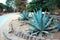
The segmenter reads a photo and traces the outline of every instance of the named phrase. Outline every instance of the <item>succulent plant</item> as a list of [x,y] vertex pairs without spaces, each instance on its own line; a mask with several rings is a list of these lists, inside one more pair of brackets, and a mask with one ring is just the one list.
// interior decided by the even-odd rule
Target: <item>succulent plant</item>
[[[45,11],[43,15],[42,13],[42,9],[40,9],[40,10],[36,12],[34,10],[34,13],[32,17],[32,19],[30,19],[30,21],[29,25],[31,25],[31,28],[26,32],[29,32],[32,36],[35,35],[42,35],[40,36],[51,34],[49,33],[56,31],[54,30],[58,30],[57,27],[58,25],[59,27],[60,23],[59,25],[53,22],[54,17],[52,15],[50,18],[50,16],[46,14],[46,13]],[[51,25],[54,24],[53,26]]]
[[23,20],[28,20],[29,13],[28,12],[24,10],[22,13]]

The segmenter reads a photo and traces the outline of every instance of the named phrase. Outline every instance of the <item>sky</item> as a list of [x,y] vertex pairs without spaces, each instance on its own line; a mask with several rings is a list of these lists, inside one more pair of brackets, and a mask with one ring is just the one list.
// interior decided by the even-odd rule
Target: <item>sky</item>
[[5,0],[0,0],[0,3],[7,4],[5,2],[7,1]]
[[31,0],[28,0],[28,2],[31,2]]
[[[0,3],[6,4],[6,0],[0,0]],[[31,0],[28,0],[28,2],[31,2]]]

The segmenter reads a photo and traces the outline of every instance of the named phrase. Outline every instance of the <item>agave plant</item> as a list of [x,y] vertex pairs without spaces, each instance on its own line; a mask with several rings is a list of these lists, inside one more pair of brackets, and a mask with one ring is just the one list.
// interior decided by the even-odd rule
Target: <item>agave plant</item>
[[51,26],[51,25],[53,22],[54,17],[53,16],[49,17],[50,16],[46,14],[46,13],[45,11],[43,15],[42,13],[42,9],[40,9],[40,10],[36,12],[34,10],[34,15],[33,15],[31,20],[30,18],[30,23],[28,23],[32,26],[31,27],[28,31],[32,36],[35,35],[41,35],[41,36],[49,34],[52,32],[53,32],[57,29],[58,31],[57,26],[59,25],[55,25]]
[[28,12],[24,10],[22,13],[23,20],[28,20],[28,16],[29,16]]

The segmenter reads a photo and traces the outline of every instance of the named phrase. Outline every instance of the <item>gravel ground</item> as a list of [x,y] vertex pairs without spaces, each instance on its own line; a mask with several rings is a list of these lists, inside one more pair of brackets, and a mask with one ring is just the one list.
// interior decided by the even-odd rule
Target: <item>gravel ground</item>
[[[2,18],[0,18],[0,22],[2,20],[5,22],[2,25],[0,25],[0,40],[8,40],[8,39],[6,39],[6,37],[3,34],[4,31],[6,33],[8,37],[11,37],[12,38],[12,40],[25,40],[14,35],[14,34],[10,34],[10,36],[9,36],[9,34],[7,34],[7,32],[12,31],[10,30],[9,23],[13,20],[17,19],[20,15],[15,13],[14,15],[12,14],[11,15],[10,14],[7,14],[7,15],[10,15],[8,18],[6,17],[7,18],[6,21],[4,21],[5,19],[4,20]],[[5,16],[5,15],[2,15]],[[12,16],[11,16],[12,15]]]

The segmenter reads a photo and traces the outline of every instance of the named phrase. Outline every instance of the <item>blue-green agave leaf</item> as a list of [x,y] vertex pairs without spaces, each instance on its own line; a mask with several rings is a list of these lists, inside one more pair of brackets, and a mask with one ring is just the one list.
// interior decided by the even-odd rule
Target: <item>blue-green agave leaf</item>
[[22,13],[23,17],[23,19],[28,19],[29,17],[28,18],[29,13],[28,12],[24,10]]
[[36,28],[40,30],[37,18],[36,16],[37,16],[35,12],[34,13],[33,17],[32,15],[33,20],[30,20],[30,23],[36,27]]
[[31,34],[33,34],[33,32],[34,30],[29,29],[27,32]]
[[51,33],[47,31],[42,31],[42,33],[44,33],[48,35]]
[[40,23],[40,22],[42,18],[42,9],[41,9],[37,11],[37,17],[36,15],[38,23]]
[[45,10],[43,17],[43,27],[47,24],[48,20],[48,17]]
[[52,16],[49,20],[45,26],[45,28],[48,27],[51,23],[54,17]]
[[42,26],[42,9],[41,9],[37,11],[37,17],[36,15],[39,26],[40,29],[39,30],[43,29],[41,28]]

